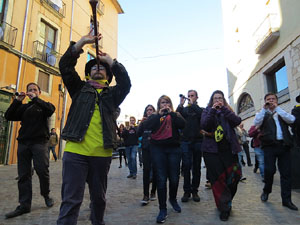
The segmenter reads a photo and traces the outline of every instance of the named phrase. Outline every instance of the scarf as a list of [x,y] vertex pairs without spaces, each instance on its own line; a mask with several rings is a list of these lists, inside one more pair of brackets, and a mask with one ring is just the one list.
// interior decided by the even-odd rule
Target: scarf
[[102,89],[109,86],[108,82],[106,81],[108,80],[87,80],[87,84],[88,83],[93,87],[96,89]]

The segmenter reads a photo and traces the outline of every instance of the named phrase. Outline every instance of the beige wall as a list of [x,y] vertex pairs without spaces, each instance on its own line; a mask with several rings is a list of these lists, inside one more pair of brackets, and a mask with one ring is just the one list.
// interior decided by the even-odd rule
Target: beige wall
[[[254,107],[256,112],[261,109],[264,95],[268,92],[266,80],[264,72],[265,72],[280,59],[284,58],[287,70],[288,85],[290,98],[280,105],[289,112],[295,104],[295,98],[299,93],[300,85],[300,68],[299,55],[300,57],[299,45],[300,27],[298,23],[300,16],[298,9],[300,8],[300,1],[296,0],[250,0],[252,1],[236,0],[232,1],[222,0],[224,28],[225,44],[225,57],[228,74],[230,103],[236,111],[238,107],[238,101],[243,93],[249,93],[254,102]],[[277,14],[277,18],[273,20],[273,27],[278,28],[280,33],[278,40],[274,43],[262,54],[255,54],[256,42],[255,32],[268,14]],[[248,119],[244,121],[248,128],[252,123],[253,117],[253,113],[248,115]]]

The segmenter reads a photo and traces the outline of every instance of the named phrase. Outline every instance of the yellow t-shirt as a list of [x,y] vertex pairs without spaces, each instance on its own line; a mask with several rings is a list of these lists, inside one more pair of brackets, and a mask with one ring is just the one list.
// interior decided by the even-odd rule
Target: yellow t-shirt
[[[98,104],[95,104],[95,109],[88,128],[86,133],[82,142],[77,142],[67,141],[66,146],[64,151],[78,154],[88,156],[108,157],[112,156],[112,148],[108,149],[104,149],[103,137],[102,122],[99,110],[99,108]],[[100,93],[103,89],[98,89],[96,90]]]

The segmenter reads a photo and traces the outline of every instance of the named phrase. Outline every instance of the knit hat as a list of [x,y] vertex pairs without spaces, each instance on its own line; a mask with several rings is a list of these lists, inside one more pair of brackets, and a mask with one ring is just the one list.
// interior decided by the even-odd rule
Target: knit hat
[[[86,79],[90,79],[90,75],[91,69],[93,66],[97,64],[97,60],[95,59],[91,59],[93,60],[88,61],[85,66],[85,75]],[[110,66],[106,63],[100,61],[100,65],[104,66],[106,70],[107,77],[108,83],[111,83],[113,76]]]

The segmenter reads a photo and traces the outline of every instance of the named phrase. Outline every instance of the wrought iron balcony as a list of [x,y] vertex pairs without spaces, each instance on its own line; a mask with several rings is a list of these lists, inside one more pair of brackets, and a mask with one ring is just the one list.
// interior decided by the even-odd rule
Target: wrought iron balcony
[[255,50],[256,54],[260,54],[267,50],[279,37],[280,33],[279,34],[278,15],[276,14],[268,14],[267,16],[259,26],[253,35],[256,41],[256,48]]
[[50,48],[38,41],[34,41],[33,46],[33,57],[42,61],[43,62],[44,62],[51,66],[58,68],[58,63],[60,59],[61,55],[57,52]]
[[52,9],[53,11],[58,13],[58,15],[62,16],[60,17],[65,17],[66,8],[66,4],[63,1],[59,0],[40,0],[43,5],[44,3],[44,6],[50,8],[48,9]]
[[17,33],[18,29],[3,21],[1,22],[0,23],[0,41],[2,41],[13,47],[15,46],[16,36],[17,38]]

